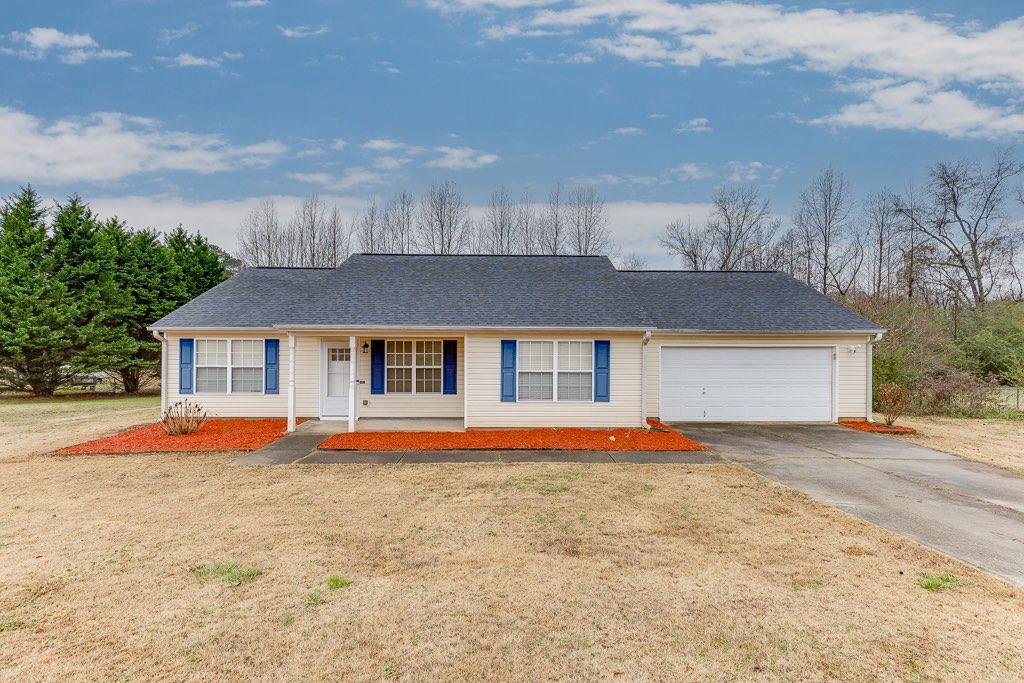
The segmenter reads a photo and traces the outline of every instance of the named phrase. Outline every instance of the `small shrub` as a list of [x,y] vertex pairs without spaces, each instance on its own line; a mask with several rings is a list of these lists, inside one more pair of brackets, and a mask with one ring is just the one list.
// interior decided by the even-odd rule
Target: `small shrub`
[[326,598],[322,591],[318,590],[314,590],[307,595],[305,601],[306,605],[311,606],[318,606],[323,604],[326,602]]
[[327,586],[331,589],[337,589],[344,588],[351,585],[352,581],[340,576],[330,576],[327,581]]
[[207,413],[200,405],[186,399],[170,406],[163,418],[162,425],[166,433],[170,436],[191,434],[197,432],[207,420]]
[[905,387],[895,383],[887,383],[878,388],[878,394],[880,406],[885,418],[886,424],[891,426],[904,414],[907,408],[908,398],[908,393]]
[[922,588],[931,592],[939,592],[947,588],[951,588],[959,585],[960,581],[957,577],[947,574],[942,574],[938,575],[927,573],[922,573],[919,578],[918,583]]
[[262,570],[254,567],[243,567],[236,563],[228,564],[209,564],[192,569],[192,573],[199,578],[205,580],[216,578],[222,578],[228,585],[233,587],[254,579],[262,574]]

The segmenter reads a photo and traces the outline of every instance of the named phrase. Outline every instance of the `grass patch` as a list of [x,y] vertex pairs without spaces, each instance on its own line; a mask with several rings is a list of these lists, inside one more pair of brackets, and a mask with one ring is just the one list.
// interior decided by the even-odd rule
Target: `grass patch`
[[315,590],[306,595],[305,604],[312,607],[324,604],[327,600],[323,592],[319,590]]
[[8,618],[9,619],[0,620],[0,634],[30,627],[30,624],[26,621],[20,619]]
[[295,623],[295,618],[293,614],[289,613],[284,616],[282,622],[284,627],[290,627]]
[[931,574],[926,572],[921,574],[918,580],[918,584],[923,588],[931,592],[939,592],[949,588],[953,588],[960,585],[961,581],[955,576],[948,574]]
[[343,577],[335,575],[328,578],[327,583],[328,588],[332,589],[337,589],[344,588],[352,584],[352,581]]
[[243,567],[237,563],[228,564],[210,564],[197,567],[191,570],[194,575],[203,580],[218,579],[223,579],[228,586],[234,587],[254,579],[262,574],[262,569],[254,567]]
[[572,491],[572,484],[587,476],[587,471],[582,468],[565,472],[517,477],[508,477],[501,482],[500,488],[504,490],[511,489],[523,492],[529,491],[543,495],[555,495]]

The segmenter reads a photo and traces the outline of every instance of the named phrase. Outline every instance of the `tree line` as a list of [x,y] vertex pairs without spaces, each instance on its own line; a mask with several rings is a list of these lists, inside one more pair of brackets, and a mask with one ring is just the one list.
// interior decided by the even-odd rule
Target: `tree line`
[[104,372],[125,392],[136,393],[158,374],[161,347],[146,326],[227,278],[227,255],[197,233],[190,233],[181,226],[164,235],[152,230],[135,230],[116,218],[101,220],[77,194],[49,208],[29,185],[0,205],[0,390],[50,395],[82,374]]
[[724,187],[714,193],[711,216],[699,225],[690,220],[672,221],[664,230],[659,241],[667,252],[679,258],[683,268],[698,270],[782,270],[831,296],[842,297],[861,293],[889,299],[901,297],[940,306],[983,304],[992,299],[1021,299],[1024,295],[1021,257],[1024,252],[1024,233],[1020,222],[1012,218],[1008,209],[1016,200],[1024,205],[1024,191],[1013,185],[1024,169],[1009,151],[999,151],[989,166],[970,160],[937,163],[929,169],[923,187],[909,186],[900,193],[883,187],[857,199],[845,174],[831,166],[816,174],[801,194],[787,226],[771,209],[771,203],[756,186]]
[[[618,252],[612,240],[607,206],[594,187],[554,185],[542,203],[534,203],[527,192],[516,197],[503,185],[492,192],[481,216],[472,217],[469,203],[454,182],[434,183],[420,199],[403,189],[383,203],[371,196],[364,209],[345,221],[337,206],[328,206],[317,194],[306,198],[287,222],[282,222],[272,199],[261,202],[244,219],[238,232],[239,258],[249,266],[336,267],[354,251],[366,253],[422,253],[443,254],[476,253],[507,255],[515,254],[590,255]],[[634,254],[624,259],[635,266],[642,262]]]

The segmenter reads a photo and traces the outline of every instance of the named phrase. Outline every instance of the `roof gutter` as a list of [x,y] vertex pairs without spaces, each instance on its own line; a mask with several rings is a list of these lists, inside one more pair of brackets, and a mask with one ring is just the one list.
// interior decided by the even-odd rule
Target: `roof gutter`
[[701,329],[669,329],[655,328],[656,333],[662,334],[723,335],[747,335],[770,336],[813,335],[848,335],[855,334],[874,335],[880,339],[880,335],[884,334],[885,330],[881,329],[817,330],[759,330],[755,329],[747,330],[723,330]]

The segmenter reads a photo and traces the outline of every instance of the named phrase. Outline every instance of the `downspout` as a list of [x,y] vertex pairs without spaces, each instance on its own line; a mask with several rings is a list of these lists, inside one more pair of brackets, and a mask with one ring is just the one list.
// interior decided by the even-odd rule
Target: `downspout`
[[167,340],[165,335],[161,332],[157,330],[150,330],[153,337],[161,343],[161,360],[160,383],[161,398],[160,419],[163,419],[167,412],[168,393],[167,382]]
[[641,362],[641,428],[648,428],[647,420],[648,404],[647,386],[648,382],[647,363],[647,348],[652,336],[652,330],[646,330],[642,339]]
[[867,390],[866,401],[866,421],[874,423],[873,412],[873,346],[875,342],[881,341],[884,333],[877,333],[873,338],[869,338],[866,347],[866,386]]

